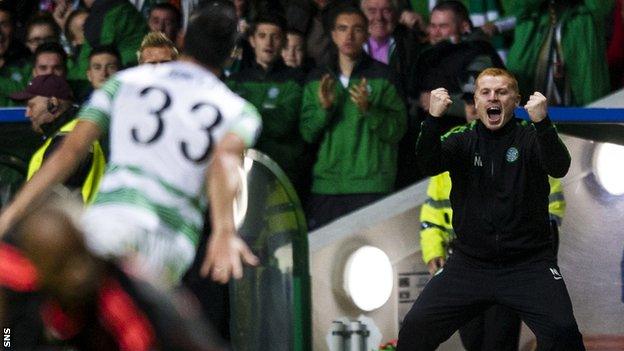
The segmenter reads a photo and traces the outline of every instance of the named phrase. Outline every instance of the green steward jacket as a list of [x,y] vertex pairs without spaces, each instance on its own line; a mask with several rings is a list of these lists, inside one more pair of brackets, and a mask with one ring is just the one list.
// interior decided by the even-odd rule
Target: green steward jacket
[[[372,59],[367,54],[363,54],[352,73],[346,88],[341,84],[337,64],[337,57],[332,61],[333,65],[318,68],[311,72],[304,90],[302,106],[300,130],[305,141],[319,144],[317,159],[313,169],[312,193],[319,194],[386,193],[392,191],[397,169],[398,142],[406,131],[406,108],[389,67]],[[318,94],[321,77],[328,73],[334,81],[335,102],[330,109],[326,110],[321,106]],[[366,113],[362,113],[350,98],[349,89],[360,83],[363,78],[368,79],[369,109]]]

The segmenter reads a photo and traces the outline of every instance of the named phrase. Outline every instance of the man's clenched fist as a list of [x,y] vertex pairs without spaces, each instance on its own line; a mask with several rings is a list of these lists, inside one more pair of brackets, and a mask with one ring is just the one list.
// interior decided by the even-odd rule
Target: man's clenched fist
[[536,123],[542,121],[547,115],[547,101],[546,97],[539,92],[534,92],[530,97],[525,107],[526,111],[527,111],[532,122]]
[[452,102],[447,90],[444,88],[437,88],[439,89],[432,90],[430,95],[429,108],[429,113],[434,117],[441,117],[448,109],[452,103]]

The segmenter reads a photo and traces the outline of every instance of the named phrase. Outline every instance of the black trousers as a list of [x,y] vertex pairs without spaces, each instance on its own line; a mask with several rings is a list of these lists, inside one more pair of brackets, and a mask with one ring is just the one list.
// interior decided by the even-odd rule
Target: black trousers
[[459,329],[459,334],[464,348],[468,351],[518,351],[519,344],[521,320],[517,313],[505,306],[499,305],[494,305]]
[[538,351],[554,350],[569,351],[585,350],[580,333],[573,314],[571,302],[565,284],[554,259],[541,259],[506,265],[489,264],[471,259],[456,251],[449,259],[444,268],[431,279],[404,319],[399,335],[398,351],[434,350],[457,330],[495,304],[505,306],[517,313],[537,337]]

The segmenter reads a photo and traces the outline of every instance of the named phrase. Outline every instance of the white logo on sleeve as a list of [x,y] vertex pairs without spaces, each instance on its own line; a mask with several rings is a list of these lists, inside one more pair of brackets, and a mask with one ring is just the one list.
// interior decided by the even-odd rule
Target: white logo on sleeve
[[555,280],[559,280],[563,279],[562,275],[560,274],[556,268],[549,268]]

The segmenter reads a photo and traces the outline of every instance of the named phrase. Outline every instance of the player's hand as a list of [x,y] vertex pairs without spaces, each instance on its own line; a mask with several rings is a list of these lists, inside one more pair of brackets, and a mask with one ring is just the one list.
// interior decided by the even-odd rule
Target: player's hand
[[318,92],[319,98],[321,105],[325,110],[330,109],[334,102],[335,98],[334,86],[335,82],[329,74],[325,74],[321,79]]
[[547,100],[545,96],[539,92],[534,92],[530,97],[525,107],[526,111],[527,111],[532,122],[536,123],[542,121],[547,115]]
[[441,117],[448,109],[452,103],[452,101],[449,95],[447,90],[444,88],[437,88],[439,89],[432,90],[430,95],[429,104],[429,114],[435,117]]
[[367,82],[366,78],[363,78],[358,85],[352,87],[349,91],[351,99],[357,106],[361,113],[368,111],[369,105],[368,97],[369,95],[367,88]]
[[445,258],[443,257],[435,257],[428,262],[427,265],[429,273],[433,275],[442,268],[445,264]]
[[238,279],[242,277],[243,273],[243,263],[254,266],[258,264],[258,259],[252,252],[247,245],[239,236],[234,233],[225,233],[213,232],[209,240],[205,258],[200,271],[201,277],[206,277],[210,276],[214,281],[224,284],[228,282],[231,277]]

